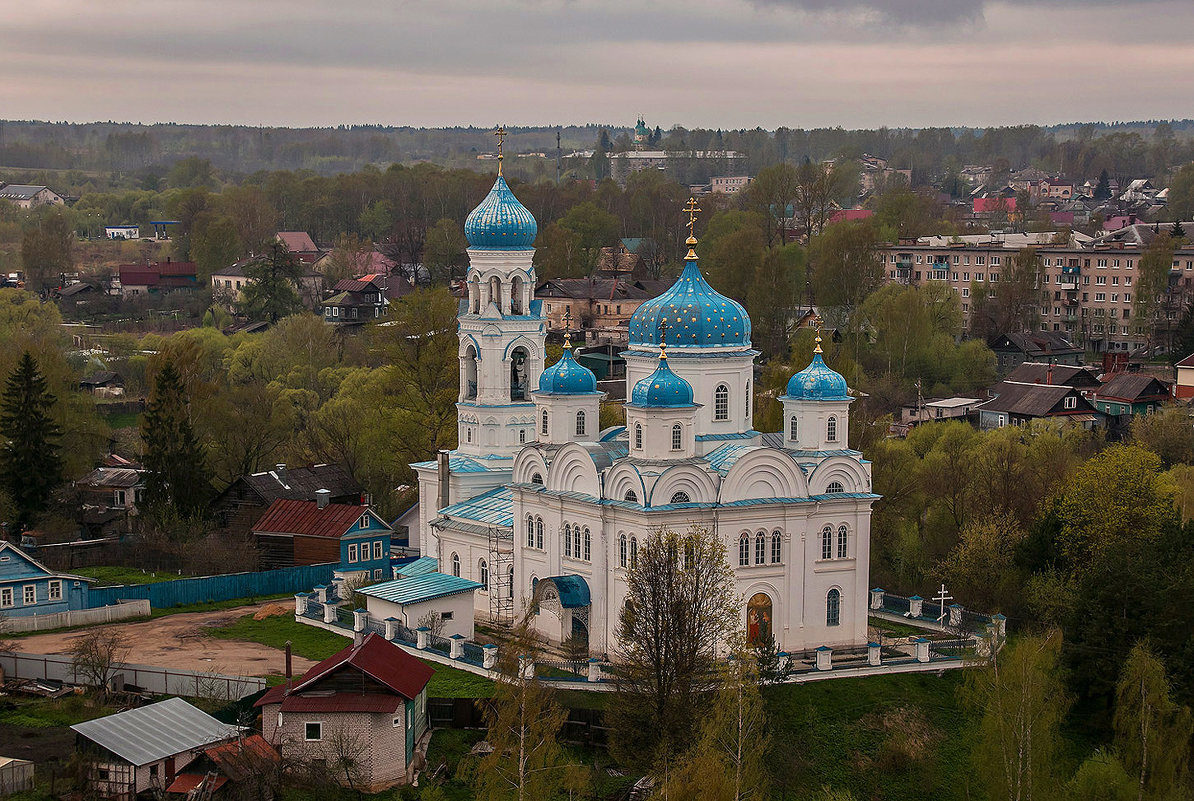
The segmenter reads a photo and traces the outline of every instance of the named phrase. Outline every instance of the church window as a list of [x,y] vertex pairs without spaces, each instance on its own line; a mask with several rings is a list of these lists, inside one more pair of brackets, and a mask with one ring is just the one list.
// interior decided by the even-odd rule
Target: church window
[[458,554],[454,553],[451,556],[451,565],[452,575],[456,577],[460,576],[461,561]]
[[844,493],[844,487],[842,483],[838,481],[833,481],[826,487],[826,493],[831,494]]
[[638,501],[637,494],[632,490],[627,490],[624,496],[624,500],[628,502],[637,503]]
[[628,549],[628,541],[625,534],[621,534],[619,538],[619,563],[620,567],[625,568],[627,565]]
[[519,429],[519,444],[525,444],[527,439],[526,433],[526,429]]
[[482,585],[482,589],[488,592],[489,586],[489,568],[486,561],[482,559],[479,562],[479,581]]
[[531,478],[531,483],[537,485],[543,485],[544,481],[542,475],[538,473],[534,473]]
[[821,534],[822,544],[822,548],[821,559],[832,559],[833,555],[833,530],[832,526],[826,525],[822,530]]
[[672,428],[671,436],[672,440],[672,450],[681,450],[682,446],[682,428],[680,424],[675,424]]
[[757,645],[762,643],[772,636],[772,616],[773,612],[771,598],[766,593],[757,593],[750,598],[747,605],[747,626],[748,644]]
[[847,558],[848,554],[849,531],[847,526],[843,524],[838,528],[837,549],[837,558],[842,559]]
[[794,441],[797,440],[798,434],[798,419],[794,414],[790,419],[790,439]]
[[570,524],[565,524],[563,537],[564,553],[565,556],[572,556],[572,530]]
[[840,625],[840,616],[841,594],[839,590],[835,588],[830,590],[827,595],[826,604],[826,626],[836,626]]
[[527,515],[526,520],[526,528],[527,548],[534,548],[534,519],[532,515]]
[[545,409],[541,413],[541,433],[544,435],[548,434],[548,413]]
[[524,400],[528,398],[527,373],[529,362],[529,353],[524,347],[517,347],[510,353],[510,400]]
[[512,599],[514,596],[514,590],[515,570],[513,565],[510,565],[508,572],[508,576],[509,584],[507,592],[507,597]]
[[641,424],[636,424],[634,430],[634,446],[636,450],[641,450],[643,446],[643,433]]
[[544,546],[544,527],[542,517],[536,517],[535,525],[536,545],[535,547],[542,550]]
[[586,432],[585,425],[586,425],[585,414],[586,413],[582,410],[576,412],[576,436],[584,436]]
[[729,394],[728,385],[721,384],[716,387],[714,394],[714,419],[720,421],[729,419]]
[[671,504],[690,503],[690,497],[685,491],[677,491],[672,496],[670,500]]
[[589,528],[585,527],[583,531],[583,561],[591,561],[591,533]]
[[771,561],[773,564],[782,562],[782,536],[781,532],[777,530],[771,534]]
[[764,564],[766,560],[766,534],[760,530],[755,537],[755,564],[760,565]]
[[750,539],[748,533],[744,533],[740,536],[739,547],[739,566],[749,566],[750,562]]
[[830,416],[827,421],[826,438],[828,442],[837,442],[837,420],[836,416]]
[[466,428],[466,442],[471,443],[473,438],[472,435],[472,430],[471,426]]
[[634,568],[637,567],[637,557],[638,547],[636,537],[632,534],[629,541],[630,568]]
[[582,533],[580,525],[573,526],[573,554],[575,558],[580,559],[582,555],[581,542]]
[[749,379],[746,381],[745,388],[744,399],[745,411],[744,418],[749,422],[751,415],[752,396],[751,393],[751,383]]

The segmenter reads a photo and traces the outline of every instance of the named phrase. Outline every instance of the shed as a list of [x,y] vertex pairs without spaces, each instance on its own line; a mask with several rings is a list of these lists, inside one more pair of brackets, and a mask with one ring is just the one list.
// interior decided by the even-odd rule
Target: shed
[[427,572],[369,586],[358,591],[366,597],[366,608],[372,618],[383,620],[391,617],[401,621],[409,628],[419,627],[429,614],[436,616],[442,623],[442,636],[460,635],[472,640],[474,619],[473,592],[483,588],[482,584],[462,577],[436,572]]
[[34,763],[27,760],[8,757],[0,757],[0,796],[34,789]]

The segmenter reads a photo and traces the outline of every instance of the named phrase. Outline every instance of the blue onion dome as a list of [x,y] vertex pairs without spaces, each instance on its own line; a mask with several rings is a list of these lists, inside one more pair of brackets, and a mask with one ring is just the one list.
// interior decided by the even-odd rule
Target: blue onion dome
[[550,394],[589,394],[597,392],[597,378],[592,371],[575,361],[570,341],[566,339],[563,355],[555,364],[543,371],[539,381],[539,392]]
[[491,190],[481,203],[468,216],[465,223],[465,234],[470,247],[487,250],[526,250],[532,247],[537,234],[537,225],[532,213],[518,201],[500,173]]
[[790,399],[807,400],[837,401],[849,399],[847,383],[843,376],[830,368],[823,360],[820,344],[821,339],[819,335],[812,362],[803,370],[792,376],[787,385],[786,397]]
[[692,386],[683,378],[671,371],[666,358],[666,354],[662,354],[657,367],[653,373],[635,384],[631,394],[631,403],[636,406],[662,408],[689,407],[693,406],[694,395]]
[[[631,347],[666,345],[670,347],[688,348],[732,347],[738,349],[751,346],[751,323],[743,305],[717,292],[706,280],[697,265],[695,254],[691,250],[684,269],[675,284],[662,294],[640,305],[629,322],[629,343]],[[665,324],[661,333],[661,323]]]

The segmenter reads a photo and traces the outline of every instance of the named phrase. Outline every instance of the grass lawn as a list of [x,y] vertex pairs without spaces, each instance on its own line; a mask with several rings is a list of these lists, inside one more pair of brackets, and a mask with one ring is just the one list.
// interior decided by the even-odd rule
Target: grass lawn
[[[139,413],[123,412],[102,415],[111,429],[115,430],[127,428],[134,428],[139,426],[140,418]],[[102,406],[100,408],[102,414]]]
[[246,598],[232,599],[221,601],[204,602],[186,605],[178,605],[171,607],[156,608],[151,610],[151,618],[158,618],[164,616],[183,613],[210,612],[237,608],[266,601],[285,599],[293,604],[293,594],[283,594]]
[[[294,654],[313,660],[322,660],[351,644],[351,640],[323,629],[295,622],[292,616],[274,616],[255,621],[251,615],[245,615],[227,626],[209,629],[209,635],[219,638],[255,642],[281,649],[290,640]],[[478,675],[426,661],[436,671],[428,685],[428,696],[450,698],[486,698],[492,696],[493,682]]]
[[106,586],[156,583],[174,580],[185,577],[166,571],[146,571],[140,568],[115,566],[97,566],[74,569],[70,572],[97,580],[95,586]]
[[4,708],[0,710],[0,725],[9,726],[21,726],[29,728],[44,728],[65,727],[114,713],[117,709],[96,704],[94,699],[81,695],[68,695],[58,699],[29,698],[17,696],[5,700]]

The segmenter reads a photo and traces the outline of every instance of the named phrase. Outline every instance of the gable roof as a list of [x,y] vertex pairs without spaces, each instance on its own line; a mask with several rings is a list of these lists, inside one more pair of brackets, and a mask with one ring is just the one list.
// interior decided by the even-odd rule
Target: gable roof
[[998,393],[996,397],[982,404],[979,408],[985,411],[1000,411],[1023,416],[1036,417],[1046,417],[1066,396],[1074,395],[1077,399],[1075,408],[1067,411],[1072,413],[1095,411],[1093,406],[1072,387],[1061,385],[1028,384],[1016,382],[1004,381],[992,388]]
[[333,538],[339,539],[367,511],[369,507],[330,503],[320,510],[316,501],[280,499],[275,501],[253,527],[253,533],[274,533]]
[[309,467],[285,468],[281,475],[275,470],[245,476],[241,479],[267,504],[279,498],[310,500],[315,498],[315,492],[320,489],[330,490],[332,499],[353,495],[360,496],[364,490],[351,476],[345,468],[332,464],[319,464]]
[[358,591],[363,595],[398,604],[411,604],[471,591],[482,589],[484,585],[462,577],[436,572],[402,578],[367,586]]
[[29,185],[9,184],[0,189],[0,198],[18,200],[28,200],[32,199],[43,190],[47,190],[48,187],[40,185]]
[[76,485],[94,487],[128,488],[137,486],[142,480],[142,471],[134,468],[123,468],[97,467],[87,475],[75,482]]
[[1020,364],[1009,373],[1006,380],[1024,383],[1066,385],[1078,388],[1099,387],[1100,383],[1097,376],[1088,368],[1070,365],[1052,365],[1042,362],[1026,362]]
[[1102,386],[1097,395],[1099,399],[1113,399],[1133,402],[1144,399],[1168,397],[1169,391],[1165,384],[1153,376],[1139,373],[1119,373]]
[[1176,367],[1194,367],[1194,354],[1192,354],[1182,359],[1175,364]]
[[439,510],[441,515],[470,520],[480,523],[513,527],[512,491],[507,487],[499,487],[473,498],[450,505]]
[[[60,573],[50,569],[9,542],[0,540],[0,556],[10,550],[14,556],[47,576],[78,581],[92,582],[96,579],[65,573]],[[20,578],[27,579],[28,575]],[[12,576],[7,580],[13,580]]]
[[300,231],[285,231],[276,233],[277,239],[283,243],[289,252],[293,253],[308,252],[318,252],[317,247],[308,233]]
[[1042,356],[1052,354],[1080,354],[1084,352],[1082,348],[1075,346],[1059,333],[1055,332],[1034,332],[1032,333],[1008,333],[991,338],[988,343],[993,350],[1017,350],[1029,356]]
[[98,371],[79,380],[80,386],[100,386],[115,381],[123,385],[123,379],[118,373],[111,371]]
[[413,561],[398,567],[395,574],[399,578],[406,578],[419,576],[438,571],[438,558],[427,556],[421,556]]
[[280,762],[280,754],[259,734],[255,733],[242,739],[211,747],[205,750],[204,754],[228,777],[235,781],[243,780],[267,764]]
[[238,729],[234,726],[223,723],[179,698],[169,698],[161,702],[73,725],[71,729],[87,739],[136,766],[140,766],[236,736]]
[[[279,703],[306,689],[310,689],[322,679],[348,666],[356,668],[396,694],[410,700],[415,699],[423,691],[434,672],[430,667],[377,634],[370,632],[359,645],[351,645],[310,668],[298,681],[288,688],[285,684],[275,686],[255,703],[256,707]],[[349,697],[354,694],[341,691],[335,695]]]

